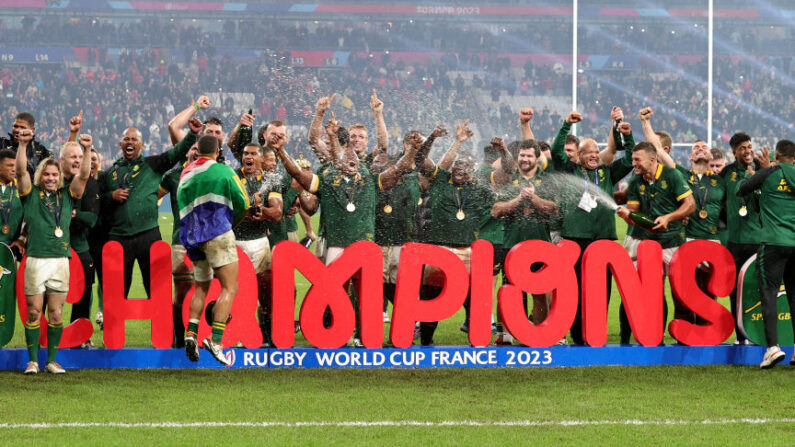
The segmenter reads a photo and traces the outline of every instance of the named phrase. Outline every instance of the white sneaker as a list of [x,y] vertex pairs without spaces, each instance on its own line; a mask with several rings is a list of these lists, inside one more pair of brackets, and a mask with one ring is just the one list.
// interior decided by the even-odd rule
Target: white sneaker
[[349,347],[358,348],[363,348],[364,346],[359,338],[355,338],[353,337],[345,344]]
[[96,314],[95,319],[96,324],[99,326],[100,330],[104,330],[104,321],[103,312],[99,310]]
[[227,359],[220,344],[216,344],[209,338],[205,338],[203,341],[203,345],[204,349],[208,350],[218,362],[225,366],[231,366],[231,362]]
[[741,341],[737,339],[735,339],[734,344],[737,345],[749,345],[751,344],[749,340],[747,339],[745,339]]
[[31,361],[29,362],[28,362],[27,366],[24,372],[25,375],[34,375],[38,373],[39,371],[39,366],[37,362]]
[[184,337],[186,355],[189,360],[196,363],[199,359],[199,352],[196,338],[191,335]]
[[50,362],[45,365],[45,370],[50,373],[55,374],[63,374],[66,372],[58,363],[54,362]]
[[568,343],[568,342],[565,336],[563,338],[556,343],[556,345],[567,345]]
[[390,322],[390,318],[388,313],[387,312],[383,312],[383,321],[384,323],[388,323]]
[[784,359],[785,353],[781,350],[779,346],[771,346],[773,347],[768,347],[760,364],[760,368],[763,369],[771,368]]
[[513,344],[514,339],[512,335],[506,332],[498,332],[495,341],[495,345],[502,346],[509,346]]

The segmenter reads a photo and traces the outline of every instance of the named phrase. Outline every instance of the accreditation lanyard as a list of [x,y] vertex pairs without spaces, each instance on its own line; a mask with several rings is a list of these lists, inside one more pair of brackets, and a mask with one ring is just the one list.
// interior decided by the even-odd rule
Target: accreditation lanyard
[[[584,177],[585,191],[589,192],[591,182],[590,181],[587,170],[581,167],[581,171]],[[600,184],[598,169],[593,171],[594,173],[594,183],[598,192]]]

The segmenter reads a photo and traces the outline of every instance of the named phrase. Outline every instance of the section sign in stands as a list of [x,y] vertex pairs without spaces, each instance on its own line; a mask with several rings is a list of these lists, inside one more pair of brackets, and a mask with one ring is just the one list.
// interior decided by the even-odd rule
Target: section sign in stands
[[16,306],[15,285],[16,275],[17,269],[14,257],[9,247],[5,243],[0,243],[0,347],[4,346],[10,341],[14,334]]
[[[749,340],[761,346],[767,346],[764,325],[761,302],[758,285],[758,277],[756,265],[757,255],[753,255],[742,267],[738,277],[737,294],[738,308],[743,310],[742,315],[738,317],[738,326],[746,335]],[[780,345],[793,345],[794,338],[791,322],[792,314],[790,310],[785,290],[782,283],[776,300],[778,321],[777,327],[778,331],[778,340]]]

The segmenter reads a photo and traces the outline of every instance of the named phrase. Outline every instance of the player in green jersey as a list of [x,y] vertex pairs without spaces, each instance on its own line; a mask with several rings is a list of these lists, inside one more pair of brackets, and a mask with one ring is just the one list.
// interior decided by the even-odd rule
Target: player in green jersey
[[[83,155],[78,173],[66,188],[60,165],[53,157],[42,160],[36,170],[32,181],[27,168],[27,155],[22,144],[32,139],[32,133],[27,129],[19,135],[20,146],[16,156],[16,178],[29,236],[26,247],[27,261],[24,278],[24,291],[28,309],[25,324],[25,337],[29,355],[29,361],[24,374],[35,374],[39,371],[38,356],[40,329],[40,319],[45,299],[47,303],[48,328],[47,332],[48,348],[46,371],[58,374],[66,372],[55,360],[63,329],[62,310],[69,287],[69,259],[71,255],[70,235],[69,231],[76,202],[82,197],[90,171],[90,146],[82,147]],[[62,153],[73,147],[80,151],[81,147],[77,142],[66,142],[62,148]]]

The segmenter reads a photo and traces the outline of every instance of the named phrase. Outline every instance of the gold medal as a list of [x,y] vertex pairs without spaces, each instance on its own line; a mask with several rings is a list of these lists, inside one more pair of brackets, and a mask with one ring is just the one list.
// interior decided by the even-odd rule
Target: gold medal
[[63,231],[60,227],[56,227],[54,231],[54,235],[59,238],[63,236]]
[[384,206],[383,211],[387,214],[388,214],[392,213],[393,209],[391,205],[388,204]]
[[356,208],[356,206],[351,202],[349,202],[346,207],[346,209],[347,211],[352,213],[355,212]]
[[523,214],[526,216],[531,214],[531,209],[528,207],[524,207],[523,210]]
[[464,220],[466,216],[463,210],[459,210],[456,214],[456,218],[460,221]]
[[701,219],[705,219],[708,217],[708,213],[707,210],[703,209],[701,209],[698,214],[698,215]]
[[422,205],[423,201],[423,200],[424,199],[420,198],[419,197],[417,205],[420,206],[418,205]]
[[3,234],[7,234],[10,233],[10,226],[6,224],[4,225],[3,225],[1,230]]
[[738,211],[738,213],[741,217],[745,217],[748,213],[747,208],[746,206],[741,206]]

